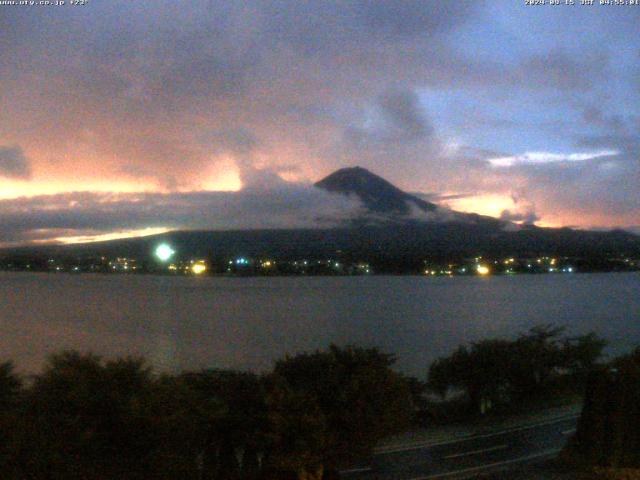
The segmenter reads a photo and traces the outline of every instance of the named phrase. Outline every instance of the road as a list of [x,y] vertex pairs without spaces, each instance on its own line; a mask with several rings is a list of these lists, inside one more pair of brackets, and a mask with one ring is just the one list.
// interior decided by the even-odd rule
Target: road
[[466,438],[460,440],[398,448],[379,451],[373,456],[370,463],[342,472],[343,478],[351,480],[403,480],[458,479],[497,469],[550,457],[561,450],[569,436],[575,432],[578,415],[570,415],[534,424]]

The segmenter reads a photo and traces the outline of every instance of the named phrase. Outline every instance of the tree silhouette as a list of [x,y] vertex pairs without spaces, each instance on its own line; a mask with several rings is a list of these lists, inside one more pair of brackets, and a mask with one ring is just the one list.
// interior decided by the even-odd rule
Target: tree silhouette
[[443,397],[453,390],[460,390],[466,394],[473,411],[484,413],[497,404],[509,404],[527,401],[545,392],[551,387],[553,379],[564,378],[583,382],[589,370],[594,367],[606,343],[593,333],[578,337],[570,338],[560,337],[565,329],[551,325],[541,325],[531,329],[514,340],[492,339],[458,347],[450,356],[438,359],[430,366],[428,376],[428,388]]
[[288,357],[275,363],[274,374],[285,382],[294,400],[308,399],[311,408],[319,410],[325,420],[328,436],[322,444],[324,450],[320,454],[326,467],[333,468],[352,457],[367,454],[379,439],[405,428],[413,418],[414,412],[410,385],[407,379],[391,369],[395,358],[374,348],[368,349],[349,347],[341,348],[332,344],[328,350]]
[[21,393],[22,382],[19,376],[14,373],[14,367],[12,362],[0,363],[0,439],[0,471],[8,471],[10,468],[11,459],[13,455],[12,449],[14,446],[14,437],[17,427],[17,412],[19,397]]

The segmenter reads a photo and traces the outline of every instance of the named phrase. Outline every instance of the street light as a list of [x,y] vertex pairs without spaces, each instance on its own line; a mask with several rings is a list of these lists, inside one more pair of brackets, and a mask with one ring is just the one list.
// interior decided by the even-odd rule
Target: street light
[[165,243],[158,246],[155,251],[156,256],[160,261],[165,262],[169,260],[175,253],[171,246]]

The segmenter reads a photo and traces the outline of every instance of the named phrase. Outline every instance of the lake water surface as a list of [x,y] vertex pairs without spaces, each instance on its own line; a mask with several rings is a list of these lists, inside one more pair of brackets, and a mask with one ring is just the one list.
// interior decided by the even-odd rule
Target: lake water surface
[[551,322],[567,326],[572,335],[595,331],[610,342],[609,353],[623,353],[640,344],[640,274],[583,274],[437,278],[415,277],[348,277],[236,278],[0,273],[0,360],[13,359],[20,371],[38,371],[47,354],[69,348],[106,355],[143,355],[157,368],[172,370],[211,367],[263,370],[284,354],[326,347],[330,343],[376,346],[398,355],[398,368],[423,378],[432,359],[450,353],[458,344],[496,336],[512,337],[536,324]]

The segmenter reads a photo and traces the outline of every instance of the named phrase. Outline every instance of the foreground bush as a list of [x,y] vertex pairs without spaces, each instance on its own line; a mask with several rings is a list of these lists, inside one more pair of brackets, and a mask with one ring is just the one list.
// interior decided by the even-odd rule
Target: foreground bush
[[575,338],[562,337],[563,329],[547,325],[535,327],[515,340],[491,339],[458,348],[451,356],[439,359],[431,365],[428,375],[428,385],[431,390],[445,398],[453,389],[464,393],[473,412],[484,414],[496,405],[518,405],[549,393],[553,388],[575,384],[580,388],[599,358],[606,343],[593,333]]
[[616,360],[609,368],[594,372],[589,380],[583,410],[575,437],[569,450],[588,464],[604,467],[640,469],[640,348],[633,353]]
[[[367,454],[378,441],[387,436],[406,429],[412,420],[415,411],[410,381],[390,368],[396,362],[393,356],[381,353],[377,349],[341,348],[333,346],[327,351],[289,357],[277,362],[274,371],[275,388],[270,398],[274,405],[278,405],[274,412],[296,411],[296,425],[287,424],[281,431],[285,436],[279,440],[290,446],[298,444],[311,445],[314,453],[307,462],[308,466],[300,465],[303,470],[318,470],[318,464],[334,468],[344,462]],[[291,454],[286,456],[285,462],[292,458],[302,459],[301,452],[295,453],[295,445]],[[285,412],[278,417],[285,422],[292,420]],[[307,422],[318,422],[312,429]],[[309,432],[320,434],[310,439]]]
[[9,363],[0,365],[0,469],[3,479],[135,480],[140,479],[271,479],[293,478],[318,480],[332,473],[350,456],[344,453],[366,454],[381,437],[405,427],[413,415],[410,381],[392,370],[394,358],[375,349],[341,348],[333,346],[329,350],[289,357],[278,362],[273,372],[260,376],[251,373],[213,370],[175,375],[154,375],[140,358],[105,361],[95,355],[66,352],[52,356],[43,371],[25,388]]

